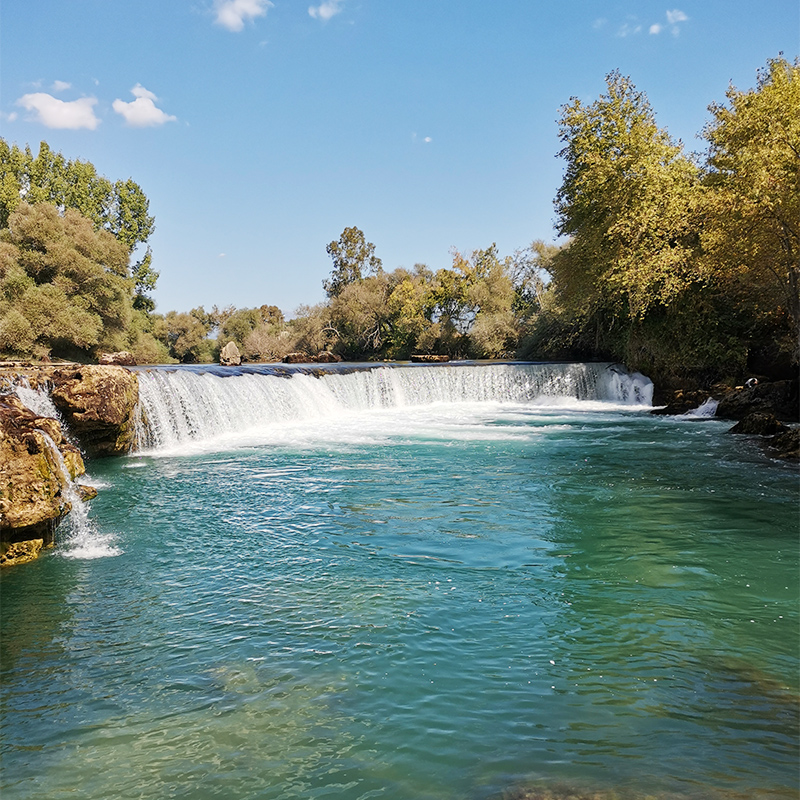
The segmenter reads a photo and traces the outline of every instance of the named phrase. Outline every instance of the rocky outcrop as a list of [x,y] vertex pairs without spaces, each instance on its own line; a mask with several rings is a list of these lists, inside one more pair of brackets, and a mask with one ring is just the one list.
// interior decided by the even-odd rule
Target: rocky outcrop
[[718,418],[741,420],[753,412],[772,413],[777,419],[789,422],[800,422],[800,399],[797,380],[781,380],[783,381],[763,382],[748,386],[735,387],[721,396],[716,414]]
[[762,444],[770,456],[790,461],[800,460],[800,428],[790,428],[777,419],[772,412],[755,411],[748,414],[727,432],[733,434],[759,436]]
[[338,355],[329,351],[321,351],[312,359],[316,363],[338,363],[342,361],[342,358]]
[[285,355],[283,359],[283,363],[310,363],[312,360],[307,353],[299,352],[292,352]]
[[800,461],[800,428],[790,428],[778,433],[769,440],[768,445],[771,455],[778,458],[790,461]]
[[133,354],[128,351],[118,351],[120,352],[108,353],[102,353],[99,358],[98,361],[100,365],[136,366],[137,362]]
[[55,529],[61,519],[72,507],[67,495],[70,482],[86,471],[79,450],[65,439],[57,420],[40,417],[25,407],[15,395],[0,395],[0,564],[21,563],[35,558],[41,548],[52,543]]
[[750,413],[729,430],[729,433],[736,434],[767,436],[771,436],[789,430],[786,426],[776,418],[774,414],[767,412],[756,411]]
[[51,398],[86,454],[92,456],[108,456],[126,453],[131,449],[135,435],[135,410],[138,399],[138,381],[136,375],[122,367],[86,365],[53,370],[49,377],[53,385]]
[[440,363],[449,362],[450,358],[448,355],[420,354],[413,354],[409,357],[411,361],[417,363]]
[[242,361],[239,349],[233,341],[229,341],[220,351],[219,363],[223,366],[236,366],[240,365]]

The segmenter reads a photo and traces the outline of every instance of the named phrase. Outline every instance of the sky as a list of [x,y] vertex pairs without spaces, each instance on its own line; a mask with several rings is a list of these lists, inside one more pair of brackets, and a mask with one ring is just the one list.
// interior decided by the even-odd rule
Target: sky
[[589,104],[605,90],[605,75],[617,68],[648,96],[659,124],[690,151],[700,151],[710,102],[722,102],[730,84],[744,90],[755,86],[757,70],[782,52],[791,60],[800,53],[800,0],[550,0],[230,0],[5,0],[0,8],[0,137],[37,152],[40,140],[69,159],[87,160],[111,180],[133,178],[148,196],[157,227],[150,241],[159,278],[154,297],[159,312],[205,307],[278,305],[290,318],[299,306],[325,300],[322,283],[333,267],[325,247],[349,226],[361,228],[386,270],[423,263],[433,269],[451,266],[453,248],[466,253],[496,243],[502,257],[539,239],[555,240],[553,201],[563,175],[558,127],[559,108],[574,96]]

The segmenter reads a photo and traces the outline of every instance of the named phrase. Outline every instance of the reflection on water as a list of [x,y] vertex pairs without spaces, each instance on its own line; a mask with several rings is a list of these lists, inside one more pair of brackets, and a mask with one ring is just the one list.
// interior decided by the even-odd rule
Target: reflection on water
[[196,448],[195,455],[150,455],[96,465],[94,477],[107,485],[90,510],[99,534],[116,533],[121,555],[90,560],[63,559],[57,552],[2,576],[3,799],[120,798],[429,798],[436,800],[514,798],[785,798],[797,796],[798,717],[797,474],[744,449],[714,422],[693,425],[627,412],[475,404],[427,409],[382,409],[342,422],[325,437],[282,435],[276,443],[238,441],[235,449]]

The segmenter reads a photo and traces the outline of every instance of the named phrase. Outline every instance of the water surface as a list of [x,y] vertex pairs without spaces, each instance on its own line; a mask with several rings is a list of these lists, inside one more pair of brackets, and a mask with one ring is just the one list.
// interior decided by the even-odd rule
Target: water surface
[[141,455],[91,464],[91,477],[101,488],[89,511],[96,548],[73,542],[65,525],[58,548],[35,563],[2,574],[3,800],[82,798],[335,798],[499,798],[521,787],[566,785],[628,797],[790,798],[798,795],[798,472],[767,458],[748,441],[725,435],[726,423],[653,417],[640,406],[562,396],[516,401],[432,402],[276,418],[269,416],[220,436],[174,437]]

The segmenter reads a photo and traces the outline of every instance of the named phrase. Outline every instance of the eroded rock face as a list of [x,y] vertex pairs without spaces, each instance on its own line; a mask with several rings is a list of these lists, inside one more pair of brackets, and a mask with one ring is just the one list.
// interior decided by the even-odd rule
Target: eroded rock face
[[35,560],[38,556],[44,544],[44,539],[34,539],[11,543],[4,543],[0,542],[0,566],[11,566],[29,562]]
[[450,358],[448,355],[420,354],[411,354],[410,360],[415,363],[442,363],[449,362]]
[[738,387],[722,396],[716,413],[717,417],[731,419],[743,419],[749,414],[756,411],[774,414],[778,419],[791,422],[800,421],[800,398],[798,394],[798,381],[783,380],[766,383],[760,383],[750,386]]
[[242,361],[240,351],[234,342],[230,341],[221,349],[219,361],[221,366],[236,366],[240,365]]
[[96,456],[108,456],[126,453],[132,446],[135,435],[135,408],[138,401],[138,381],[135,374],[119,366],[82,366],[54,370],[50,378],[54,386],[50,396],[87,455]]
[[[4,542],[2,550],[7,551],[10,544],[39,539],[46,545],[52,543],[55,528],[62,517],[72,508],[64,493],[70,480],[84,473],[85,469],[79,450],[64,438],[57,420],[40,417],[25,407],[15,395],[0,395],[0,542]],[[26,548],[16,548],[20,552],[14,557],[8,557],[1,563],[20,563],[19,559],[32,560],[24,556],[38,550],[32,545]],[[61,454],[66,470],[66,475],[53,446]]]
[[118,351],[120,352],[108,353],[102,353],[98,360],[100,365],[136,366],[136,360],[133,354],[128,351]]

